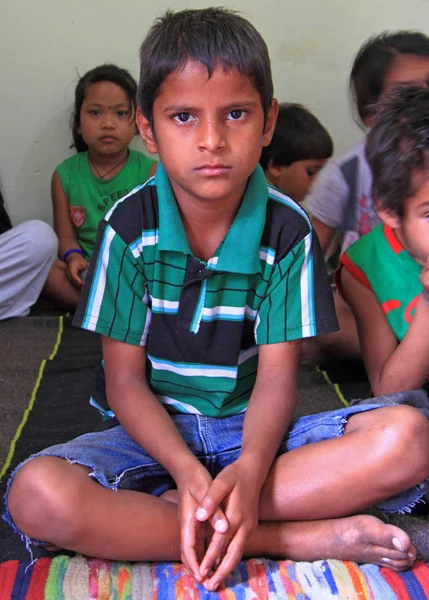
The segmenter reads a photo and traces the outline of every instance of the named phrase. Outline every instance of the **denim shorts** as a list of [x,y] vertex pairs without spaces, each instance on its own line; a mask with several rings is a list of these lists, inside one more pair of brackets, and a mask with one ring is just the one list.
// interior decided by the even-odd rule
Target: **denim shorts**
[[[76,463],[90,468],[90,476],[102,485],[115,491],[123,489],[143,492],[157,496],[168,490],[176,487],[174,481],[167,471],[140,446],[132,440],[121,426],[119,425],[104,431],[86,434],[66,443],[50,447],[30,457],[16,468],[9,481],[5,497],[6,509],[3,517],[21,537],[29,549],[31,543],[43,544],[30,539],[19,531],[12,521],[7,508],[7,497],[11,481],[23,464],[36,457],[49,456],[62,458],[71,463]],[[176,414],[170,415],[176,427],[192,452],[214,477],[224,468],[236,460],[240,456],[244,413],[222,419],[190,414]],[[377,403],[349,406],[342,409],[301,417],[292,423],[279,447],[278,456],[304,445],[339,437],[343,434],[348,418],[354,414],[380,408],[380,398]],[[423,499],[425,485],[419,484],[379,504],[379,508],[387,512],[410,512],[416,503]]]

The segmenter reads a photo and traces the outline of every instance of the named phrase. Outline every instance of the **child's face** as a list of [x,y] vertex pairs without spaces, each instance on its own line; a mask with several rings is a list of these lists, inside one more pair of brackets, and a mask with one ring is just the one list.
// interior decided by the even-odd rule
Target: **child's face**
[[270,162],[265,173],[268,180],[279,189],[297,202],[303,202],[309,191],[312,181],[322,167],[323,167],[327,159],[307,159],[296,161],[289,166],[281,165],[275,165]]
[[379,211],[380,218],[395,230],[398,238],[406,250],[422,265],[429,256],[429,179],[424,179],[423,175],[416,175],[420,178],[421,182],[416,192],[408,198],[405,204],[403,217],[391,215],[385,211]]
[[103,156],[114,156],[123,152],[128,146],[136,132],[135,120],[130,113],[129,101],[125,92],[120,86],[108,81],[102,81],[90,85],[88,89],[80,111],[80,123],[79,132],[88,146],[90,152]]
[[400,54],[393,62],[385,77],[383,89],[383,93],[389,93],[395,86],[412,83],[417,84],[425,84],[429,77],[429,57],[410,54]]
[[226,70],[219,66],[215,68],[210,79],[205,65],[189,60],[181,71],[170,74],[163,83],[153,106],[153,132],[144,116],[138,110],[137,123],[143,140],[149,152],[157,152],[168,175],[178,203],[186,202],[223,203],[230,205],[240,201],[244,193],[248,178],[258,163],[262,147],[270,143],[277,114],[277,104],[275,100],[269,112],[264,131],[264,116],[260,95],[249,78],[239,73],[236,69]]

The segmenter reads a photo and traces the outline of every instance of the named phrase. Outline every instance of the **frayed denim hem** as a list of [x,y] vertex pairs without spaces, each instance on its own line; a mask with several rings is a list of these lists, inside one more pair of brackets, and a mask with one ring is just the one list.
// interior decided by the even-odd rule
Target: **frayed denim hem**
[[[11,484],[17,473],[26,463],[35,458],[42,456],[38,453],[32,455],[17,466],[10,476],[8,480],[5,493],[3,498],[4,502],[4,512],[1,519],[6,522],[21,539],[30,555],[30,561],[29,566],[33,565],[36,559],[34,558],[32,546],[42,547],[51,545],[50,542],[34,539],[21,532],[14,522],[10,514],[8,507],[8,497]],[[70,464],[78,464],[92,470],[88,475],[104,487],[105,487],[117,492],[119,483],[125,472],[121,473],[111,485],[109,483],[103,473],[97,473],[97,470],[90,465],[83,464],[76,460],[71,460],[59,455],[51,454],[47,456],[64,459]]]

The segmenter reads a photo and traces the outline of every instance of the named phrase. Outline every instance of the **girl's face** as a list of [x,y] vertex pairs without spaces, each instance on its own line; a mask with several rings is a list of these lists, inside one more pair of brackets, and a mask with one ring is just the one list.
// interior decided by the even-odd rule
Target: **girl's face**
[[[429,77],[429,57],[425,56],[420,56],[412,54],[399,54],[390,67],[385,76],[382,95],[390,92],[394,88],[399,85],[410,84],[425,84]],[[363,119],[364,124],[369,127],[373,125],[374,115]]]
[[425,84],[429,77],[429,57],[425,56],[420,56],[412,54],[400,54],[393,62],[385,77],[383,89],[383,93],[389,93],[395,86],[403,84]]
[[109,81],[102,81],[89,85],[80,112],[80,125],[78,129],[88,147],[90,153],[94,155],[113,157],[124,153],[136,132],[135,119],[135,113],[124,90],[116,84]]

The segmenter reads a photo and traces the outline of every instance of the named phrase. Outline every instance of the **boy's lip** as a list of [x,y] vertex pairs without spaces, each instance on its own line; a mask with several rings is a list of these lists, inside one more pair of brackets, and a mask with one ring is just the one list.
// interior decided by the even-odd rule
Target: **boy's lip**
[[117,141],[117,138],[113,136],[102,136],[100,139],[100,141],[105,142],[113,142]]
[[228,171],[232,167],[220,163],[210,164],[212,163],[207,163],[196,168],[195,170],[205,175],[212,176],[221,175]]

